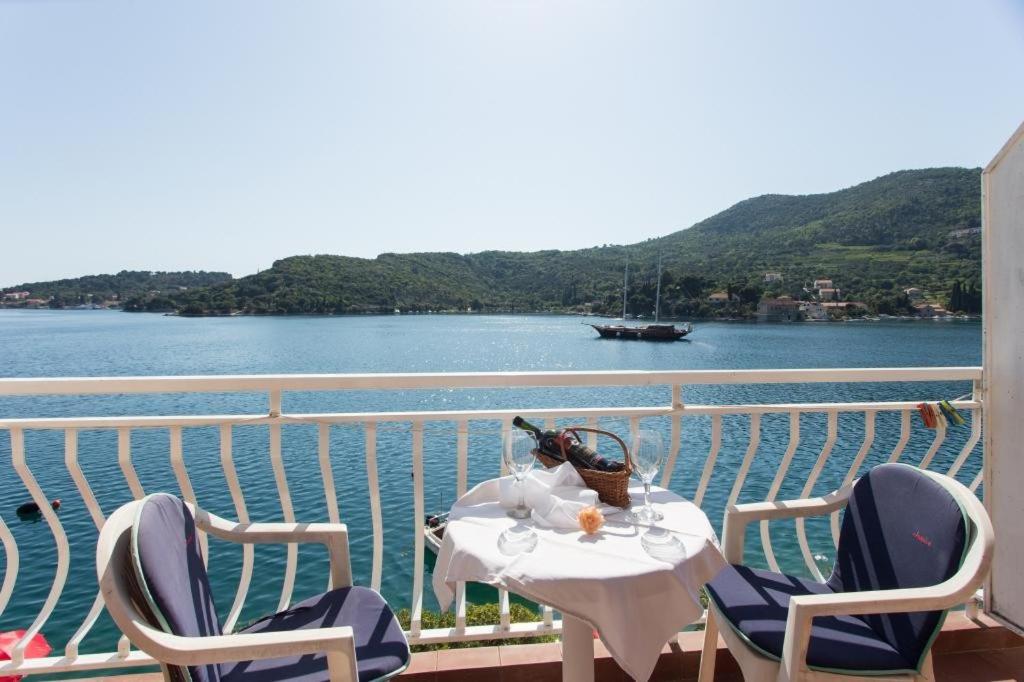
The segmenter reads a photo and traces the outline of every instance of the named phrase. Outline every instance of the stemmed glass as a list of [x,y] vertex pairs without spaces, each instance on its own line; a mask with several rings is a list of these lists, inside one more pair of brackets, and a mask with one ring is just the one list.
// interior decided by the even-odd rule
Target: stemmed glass
[[533,466],[535,462],[533,451],[537,446],[535,438],[531,433],[519,430],[509,431],[505,439],[503,457],[505,465],[514,478],[516,488],[518,492],[518,502],[516,507],[508,512],[508,516],[517,519],[525,519],[530,517],[530,511],[525,502],[523,479]]
[[668,561],[674,561],[685,556],[685,546],[668,530],[655,525],[657,521],[663,520],[664,516],[653,508],[650,499],[650,490],[652,482],[664,462],[664,450],[661,437],[657,432],[650,430],[638,430],[635,434],[629,456],[634,471],[644,485],[644,506],[635,512],[631,511],[627,516],[630,522],[647,525],[647,529],[641,536],[641,543],[646,552],[656,558]]
[[536,461],[532,452],[537,446],[534,436],[526,431],[514,430],[506,434],[503,452],[503,460],[509,472],[513,475],[518,493],[518,502],[515,508],[506,513],[518,522],[515,525],[504,530],[499,538],[498,545],[500,551],[508,556],[532,551],[537,543],[537,536],[534,530],[524,522],[530,517],[530,509],[526,506],[523,480]]
[[653,508],[650,499],[650,491],[651,485],[664,460],[664,450],[660,434],[651,430],[641,429],[636,432],[629,455],[634,473],[644,485],[644,506],[636,511],[630,511],[626,517],[629,522],[650,524],[662,520],[664,516]]

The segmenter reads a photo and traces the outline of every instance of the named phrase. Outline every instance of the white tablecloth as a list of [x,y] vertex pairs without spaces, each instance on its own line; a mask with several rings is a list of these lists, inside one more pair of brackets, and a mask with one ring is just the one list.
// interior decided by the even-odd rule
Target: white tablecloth
[[[656,525],[672,530],[687,549],[685,557],[673,563],[651,558],[641,546],[640,536],[645,529],[624,522],[623,512],[606,515],[606,524],[597,535],[589,536],[577,530],[535,528],[539,542],[532,552],[508,557],[497,549],[500,532],[515,523],[498,503],[499,479],[482,482],[457,501],[452,508],[433,574],[433,587],[442,609],[450,606],[458,580],[493,584],[591,623],[619,665],[636,680],[648,680],[664,645],[680,630],[700,617],[699,588],[726,566],[713,530],[705,514],[690,502],[660,488],[652,489],[652,500],[666,518]],[[635,505],[642,504],[642,486],[629,488]]]

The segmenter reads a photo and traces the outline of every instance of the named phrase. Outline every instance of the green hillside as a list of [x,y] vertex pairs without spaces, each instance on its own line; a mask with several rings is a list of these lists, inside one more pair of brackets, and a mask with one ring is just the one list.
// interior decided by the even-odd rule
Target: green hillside
[[[186,315],[237,312],[261,314],[340,313],[440,310],[533,311],[576,309],[590,305],[596,311],[618,312],[621,299],[622,270],[627,258],[631,262],[630,312],[648,314],[653,310],[656,261],[660,254],[664,263],[662,313],[670,316],[749,315],[760,296],[786,294],[805,298],[804,286],[817,277],[831,278],[847,299],[864,301],[874,310],[897,312],[908,304],[901,290],[916,286],[937,302],[946,303],[955,285],[961,284],[964,291],[980,286],[980,235],[951,236],[951,232],[980,226],[980,169],[945,168],[896,172],[850,188],[826,194],[799,196],[767,195],[746,200],[691,227],[660,238],[626,246],[609,246],[569,251],[384,254],[372,260],[328,255],[289,257],[276,262],[269,270],[216,286],[184,292],[174,300]],[[707,294],[719,290],[734,292],[742,302],[722,307],[708,306]],[[782,272],[784,283],[764,284],[764,272]]]
[[197,271],[174,272],[122,271],[111,275],[95,275],[42,282],[25,283],[0,289],[0,293],[28,291],[33,299],[49,300],[52,307],[90,303],[103,303],[109,301],[123,301],[133,297],[142,297],[149,299],[180,293],[181,288],[202,287],[218,284],[231,280],[229,273]]
[[[543,311],[588,310],[617,313],[621,310],[622,273],[627,258],[630,264],[630,313],[649,314],[653,311],[657,260],[663,259],[662,314],[681,316],[742,316],[751,314],[760,297],[784,294],[806,299],[805,289],[816,278],[831,278],[846,300],[864,301],[875,312],[899,312],[909,309],[903,290],[913,286],[924,290],[926,299],[971,312],[978,308],[980,276],[980,169],[943,168],[896,172],[834,193],[800,196],[768,195],[748,199],[685,230],[627,246],[608,246],[568,251],[382,254],[373,260],[333,255],[295,256],[277,261],[265,272],[173,293],[170,298],[142,293],[125,303],[127,311],[175,308],[184,314],[276,314],[414,311]],[[739,302],[714,307],[707,298],[715,290],[733,293]],[[782,272],[784,282],[765,283],[765,272]]]

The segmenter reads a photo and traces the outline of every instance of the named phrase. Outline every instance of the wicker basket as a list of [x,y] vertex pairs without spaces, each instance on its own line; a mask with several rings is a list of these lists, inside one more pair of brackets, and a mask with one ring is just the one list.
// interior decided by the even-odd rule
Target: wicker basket
[[[607,504],[627,509],[631,504],[628,489],[632,468],[627,447],[623,440],[613,433],[607,431],[586,427],[573,427],[565,429],[580,441],[579,432],[594,433],[612,438],[621,448],[623,453],[624,469],[616,472],[610,472],[574,467],[582,478],[586,486],[596,491],[600,500]],[[532,454],[546,467],[551,468],[559,466],[561,462],[535,449]],[[569,461],[563,445],[563,461]]]

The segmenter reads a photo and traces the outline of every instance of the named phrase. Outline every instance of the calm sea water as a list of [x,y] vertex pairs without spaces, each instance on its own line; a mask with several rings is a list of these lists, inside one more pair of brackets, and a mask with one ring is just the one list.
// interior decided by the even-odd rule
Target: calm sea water
[[[729,369],[979,365],[981,358],[981,328],[977,322],[878,322],[777,325],[745,323],[699,323],[689,340],[668,344],[601,340],[575,316],[393,316],[257,318],[182,318],[101,311],[4,311],[0,311],[0,377],[305,373],[654,369]],[[284,411],[368,411],[654,405],[669,401],[668,388],[620,388],[365,392],[285,395]],[[60,515],[72,548],[71,572],[65,592],[44,634],[61,648],[92,604],[96,592],[93,558],[96,530],[64,465],[63,434],[32,430],[26,434],[28,464],[48,496],[64,500]],[[398,606],[409,604],[414,529],[409,428],[397,422],[379,427],[378,451],[385,534],[383,593]],[[186,414],[258,414],[267,411],[266,395],[209,395],[0,398],[0,417]],[[20,522],[13,509],[29,497],[10,463],[10,439],[0,432],[0,514],[18,541],[22,561],[13,601],[0,617],[0,631],[28,625],[45,598],[55,571],[55,545],[44,522]],[[687,403],[952,399],[971,390],[963,383],[790,385],[685,388]],[[332,462],[342,517],[349,524],[356,581],[369,582],[372,541],[361,428],[345,426],[331,428]],[[269,462],[266,427],[242,426],[234,429],[234,456],[251,518],[276,521],[282,514]],[[326,520],[324,494],[316,456],[316,426],[285,426],[283,432],[285,467],[298,519]],[[229,518],[236,516],[220,466],[217,428],[185,430],[184,456],[200,504]],[[80,463],[106,514],[131,498],[117,461],[116,433],[86,430],[79,435]],[[455,495],[455,425],[428,424],[425,435],[427,510],[448,508]],[[749,417],[723,418],[722,449],[703,506],[717,527],[749,436]],[[168,431],[148,429],[131,435],[133,461],[146,491],[180,491],[168,460]],[[790,437],[787,415],[763,418],[760,447],[740,500],[763,499]],[[672,489],[692,497],[711,442],[708,418],[685,418]],[[275,609],[283,575],[284,553],[280,548],[257,547],[255,576],[242,623]],[[839,419],[839,437],[815,494],[831,489],[841,480],[862,441],[864,415],[850,414]],[[824,416],[802,416],[800,445],[781,495],[798,495],[826,437]],[[470,484],[499,473],[500,425],[473,422],[470,435]],[[210,555],[214,587],[222,617],[234,598],[242,552],[231,546],[214,542]],[[296,598],[321,591],[326,583],[326,558],[317,548],[301,548]],[[885,460],[899,439],[899,416],[881,415],[866,466]],[[775,549],[785,569],[802,570],[791,526],[772,531]],[[110,650],[116,635],[105,614],[83,646],[84,651]],[[935,459],[938,469],[952,462],[967,439],[967,428],[953,429]],[[916,420],[903,459],[918,462],[933,438]],[[809,525],[812,547],[827,567],[831,543],[825,523]],[[629,427],[623,420],[606,420],[601,426],[625,434]],[[668,420],[652,419],[644,425],[668,433]],[[967,480],[977,471],[977,455],[963,470]],[[427,575],[426,606],[433,606]]]

